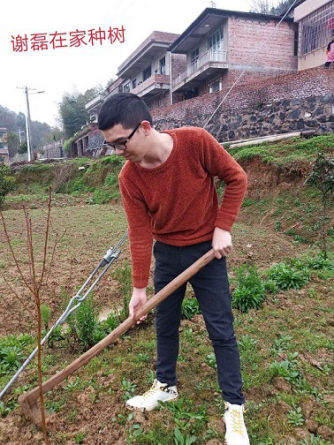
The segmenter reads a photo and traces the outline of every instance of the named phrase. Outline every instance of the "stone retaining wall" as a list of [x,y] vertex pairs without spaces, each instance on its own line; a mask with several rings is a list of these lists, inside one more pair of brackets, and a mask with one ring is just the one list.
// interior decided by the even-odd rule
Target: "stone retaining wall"
[[233,140],[284,133],[297,130],[316,129],[320,132],[334,132],[334,71],[330,69],[317,68],[301,72],[264,79],[260,82],[236,86],[227,98],[225,98],[226,92],[222,91],[206,95],[178,103],[152,112],[155,125],[160,130],[185,126],[204,126],[223,99],[224,101],[218,111],[210,121],[206,127],[219,141]]

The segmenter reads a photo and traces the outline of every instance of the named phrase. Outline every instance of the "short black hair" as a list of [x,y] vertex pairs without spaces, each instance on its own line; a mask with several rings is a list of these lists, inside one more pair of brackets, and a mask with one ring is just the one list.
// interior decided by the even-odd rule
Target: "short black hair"
[[127,129],[135,128],[138,124],[144,120],[148,121],[152,126],[152,118],[148,108],[144,101],[136,95],[131,93],[118,93],[105,100],[99,113],[98,118],[98,128],[101,130],[107,130],[118,124],[120,124]]

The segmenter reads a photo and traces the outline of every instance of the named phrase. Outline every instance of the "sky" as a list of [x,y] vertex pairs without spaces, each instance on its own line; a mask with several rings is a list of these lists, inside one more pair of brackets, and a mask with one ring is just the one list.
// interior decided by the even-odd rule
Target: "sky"
[[[180,34],[198,17],[205,8],[213,6],[210,0],[102,0],[95,1],[79,0],[60,0],[48,2],[44,0],[17,0],[4,2],[1,8],[0,51],[0,105],[13,111],[26,113],[26,101],[23,87],[27,86],[32,89],[29,94],[31,119],[47,123],[52,126],[59,126],[58,105],[65,93],[76,91],[83,93],[88,89],[100,85],[104,88],[111,78],[115,78],[119,65],[154,31],[162,31]],[[250,11],[250,0],[215,0],[216,8],[244,11]],[[112,43],[107,40],[89,42],[89,30],[100,30],[105,31],[112,30]],[[33,34],[48,40],[48,49],[32,51]],[[70,40],[77,31],[86,31],[84,39],[87,45],[70,46]],[[114,31],[124,28],[124,34]],[[36,94],[39,90],[45,92]]]

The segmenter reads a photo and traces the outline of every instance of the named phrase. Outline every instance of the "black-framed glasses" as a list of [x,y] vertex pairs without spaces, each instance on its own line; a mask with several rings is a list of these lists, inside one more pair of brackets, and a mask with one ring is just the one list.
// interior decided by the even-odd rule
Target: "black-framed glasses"
[[107,142],[105,139],[104,141],[102,145],[102,146],[106,146],[114,149],[114,150],[118,149],[119,150],[125,151],[127,147],[126,146],[127,142],[129,142],[141,124],[141,121],[132,132],[124,141],[113,143]]

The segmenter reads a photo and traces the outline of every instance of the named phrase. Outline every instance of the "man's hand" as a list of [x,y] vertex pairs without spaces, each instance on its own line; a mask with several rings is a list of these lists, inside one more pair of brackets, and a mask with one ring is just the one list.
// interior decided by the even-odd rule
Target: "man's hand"
[[[134,318],[137,311],[143,307],[146,303],[147,301],[146,288],[133,288],[133,291],[131,299],[129,305],[129,313],[130,317]],[[142,316],[138,321],[137,319],[137,324],[140,324],[140,322],[146,319],[146,315]]]
[[230,232],[216,227],[213,233],[212,247],[214,251],[215,255],[216,258],[220,259],[224,256],[228,255],[232,249],[232,238]]

